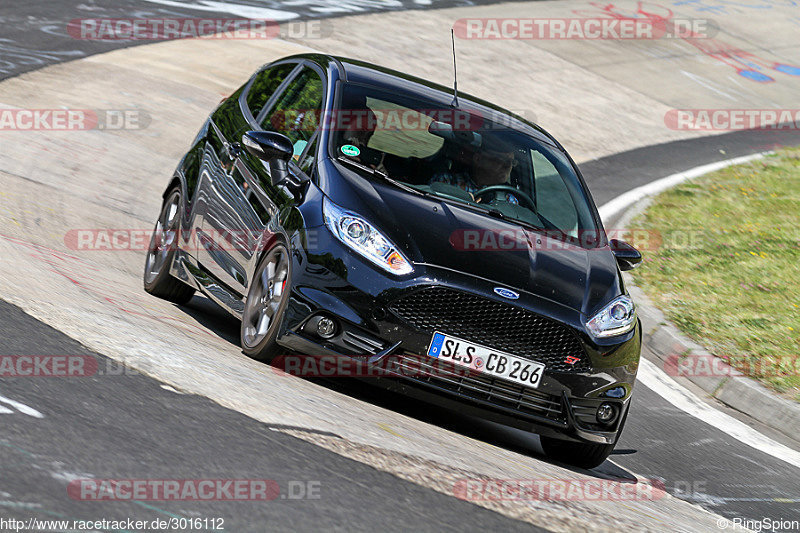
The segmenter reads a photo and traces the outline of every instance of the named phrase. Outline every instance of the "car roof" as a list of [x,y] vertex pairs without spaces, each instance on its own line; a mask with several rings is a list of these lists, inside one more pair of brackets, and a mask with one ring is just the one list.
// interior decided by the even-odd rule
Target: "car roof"
[[[315,62],[325,70],[332,62],[339,71],[342,79],[347,82],[367,85],[391,92],[401,92],[418,96],[434,102],[444,107],[449,106],[453,100],[453,89],[415,76],[367,62],[339,56],[320,54],[301,54],[293,57],[306,59]],[[459,91],[458,96],[459,108],[488,116],[503,115],[503,123],[513,129],[518,129],[563,151],[565,150],[552,135],[536,124],[506,109],[481,99]]]

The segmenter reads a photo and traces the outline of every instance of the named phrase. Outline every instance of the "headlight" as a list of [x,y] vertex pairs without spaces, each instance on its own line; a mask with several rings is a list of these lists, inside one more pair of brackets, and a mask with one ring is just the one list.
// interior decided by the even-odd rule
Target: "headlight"
[[609,337],[626,333],[633,329],[636,321],[636,315],[634,303],[629,296],[624,295],[615,299],[590,319],[586,325],[590,332],[597,338]]
[[333,234],[346,245],[367,259],[390,273],[401,275],[411,273],[413,269],[410,263],[388,239],[363,218],[351,212],[346,211],[332,202],[325,198],[323,202],[323,213],[326,224]]

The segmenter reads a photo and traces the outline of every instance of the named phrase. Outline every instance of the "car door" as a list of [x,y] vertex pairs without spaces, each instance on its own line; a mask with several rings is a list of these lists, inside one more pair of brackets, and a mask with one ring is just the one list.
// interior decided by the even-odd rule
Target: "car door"
[[[209,125],[199,183],[199,197],[203,199],[204,211],[196,222],[197,246],[197,258],[201,265],[229,290],[242,295],[246,289],[247,281],[246,270],[241,261],[252,236],[244,230],[263,227],[263,217],[268,216],[268,207],[254,198],[236,164],[241,151],[240,140],[243,133],[256,127],[256,119],[278,96],[301,66],[298,62],[286,62],[267,67],[255,75],[245,87],[239,97],[230,99],[213,113]],[[229,297],[223,291],[223,287],[213,287],[220,290],[219,299],[230,306]]]
[[[217,207],[214,217],[206,217],[205,233],[212,234],[219,245],[214,250],[215,275],[241,295],[246,294],[249,282],[247,273],[256,253],[260,237],[264,231],[274,231],[275,227],[267,229],[267,223],[284,207],[295,200],[284,185],[273,185],[267,164],[229,141],[227,146],[223,143],[222,165],[227,167],[226,179],[217,184]],[[251,124],[249,128],[277,131],[288,136],[294,145],[294,154],[289,166],[291,177],[298,182],[306,178],[314,159],[313,155],[316,144],[318,122],[322,107],[323,89],[322,73],[309,66],[303,66],[293,72],[255,118],[257,125]],[[240,139],[246,129],[236,134]]]

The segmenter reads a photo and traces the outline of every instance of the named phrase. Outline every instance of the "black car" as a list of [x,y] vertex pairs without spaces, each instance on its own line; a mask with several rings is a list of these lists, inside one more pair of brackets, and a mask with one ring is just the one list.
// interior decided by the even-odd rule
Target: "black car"
[[640,354],[640,325],[620,274],[641,262],[641,254],[625,242],[607,239],[596,208],[576,165],[558,142],[540,127],[489,103],[418,78],[359,61],[309,53],[269,63],[215,109],[200,130],[169,183],[147,257],[143,286],[150,294],[185,304],[197,289],[241,320],[241,343],[245,354],[266,361],[283,352],[347,358],[380,368],[390,358],[395,367],[372,381],[389,389],[540,434],[545,453],[558,460],[587,468],[601,464],[610,454],[625,424]]

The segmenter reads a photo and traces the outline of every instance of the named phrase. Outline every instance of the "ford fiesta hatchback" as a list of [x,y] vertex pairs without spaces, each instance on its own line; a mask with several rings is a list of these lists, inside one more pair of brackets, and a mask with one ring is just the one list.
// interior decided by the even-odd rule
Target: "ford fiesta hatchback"
[[493,105],[421,79],[362,62],[322,55],[295,55],[267,65],[215,109],[201,129],[169,182],[146,260],[144,287],[151,294],[184,304],[197,289],[241,320],[241,343],[244,353],[265,361],[285,352],[342,358],[390,369],[373,382],[401,393],[540,434],[545,452],[554,459],[589,468],[600,464],[609,456],[625,424],[640,354],[641,328],[620,274],[641,262],[641,255],[627,243],[606,238],[598,213],[578,170],[562,146],[543,129]]

